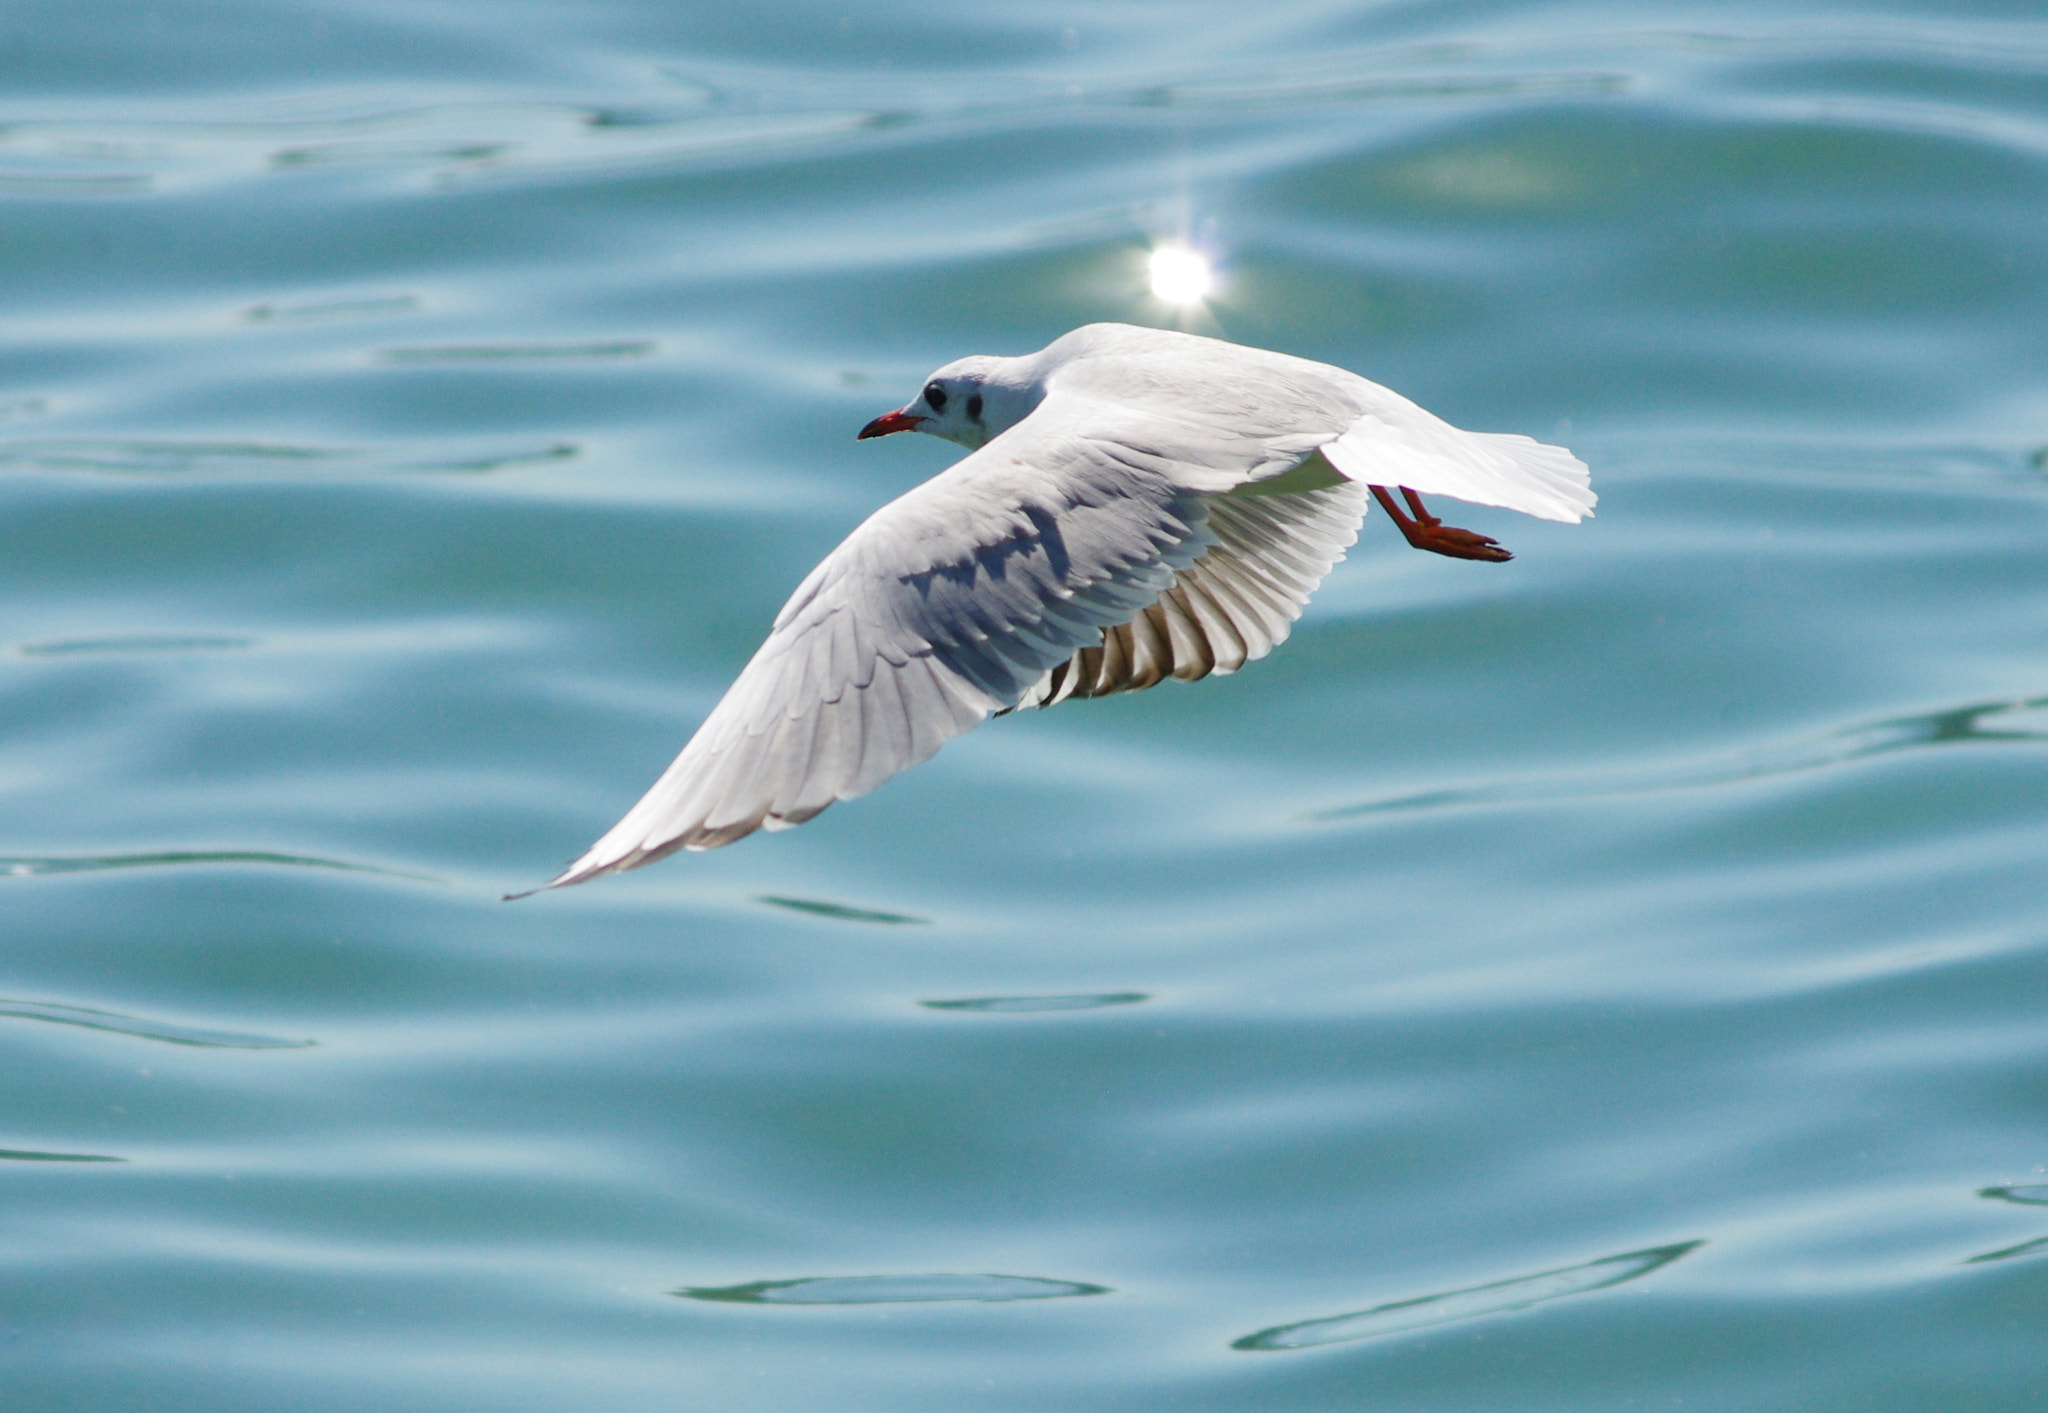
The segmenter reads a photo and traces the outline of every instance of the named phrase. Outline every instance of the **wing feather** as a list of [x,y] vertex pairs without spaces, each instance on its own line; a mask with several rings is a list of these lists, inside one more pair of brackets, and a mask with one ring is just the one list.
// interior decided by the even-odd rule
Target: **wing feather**
[[[1158,618],[1149,608],[1125,627],[1131,636],[1130,653],[1131,668],[1129,682],[1131,690],[1155,685],[1171,674],[1173,661],[1170,643],[1163,632]],[[1115,681],[1108,681],[1100,688],[1101,693],[1117,690]]]
[[818,709],[785,715],[777,730],[779,738],[774,759],[780,762],[764,826],[773,829],[791,827],[801,806],[804,786],[813,768],[817,743],[825,713],[822,702]]
[[1039,679],[1017,705],[1048,707],[1071,697],[1094,697],[1151,687],[1169,675],[1185,681],[1232,671],[1283,643],[1314,590],[1355,539],[1370,503],[1367,488],[1332,475],[1311,478],[1304,490],[1206,496],[1202,508],[1213,543],[1199,560],[1178,573],[1173,588],[1125,623],[1102,630],[1100,640]]
[[1188,607],[1207,648],[1211,672],[1226,675],[1242,667],[1247,660],[1247,647],[1228,610],[1213,592],[1217,586],[1215,575],[1184,574],[1176,592]]
[[1173,676],[1184,681],[1199,680],[1214,668],[1214,656],[1206,636],[1188,603],[1183,588],[1177,584],[1174,589],[1162,596],[1155,608],[1162,623],[1174,657]]

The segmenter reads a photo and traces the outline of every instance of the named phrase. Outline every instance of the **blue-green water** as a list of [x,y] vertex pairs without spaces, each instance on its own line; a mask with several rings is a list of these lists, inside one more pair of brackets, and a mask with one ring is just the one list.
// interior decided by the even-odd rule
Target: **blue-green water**
[[[0,1400],[8,1410],[1622,1410],[2036,1410],[2048,1393],[2048,26],[2034,5],[1269,4],[461,5],[87,2],[0,14],[0,874]],[[1461,509],[1520,556],[1504,568],[1414,554],[1375,516],[1283,650],[1239,676],[993,722],[911,774],[798,830],[508,906],[615,819],[682,744],[805,570],[872,507],[947,463],[945,444],[851,435],[955,355],[1030,350],[1078,322],[1171,319],[1141,288],[1149,242],[1178,235],[1218,251],[1228,284],[1203,328],[1358,369],[1462,424],[1565,441],[1594,465],[1600,518],[1574,529]]]

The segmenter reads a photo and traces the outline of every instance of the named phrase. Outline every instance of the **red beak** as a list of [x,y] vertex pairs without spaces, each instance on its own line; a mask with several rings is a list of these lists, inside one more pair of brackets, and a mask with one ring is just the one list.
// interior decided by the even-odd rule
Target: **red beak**
[[857,435],[857,439],[866,439],[895,433],[915,430],[925,418],[911,414],[906,410],[898,410],[881,415],[866,424]]

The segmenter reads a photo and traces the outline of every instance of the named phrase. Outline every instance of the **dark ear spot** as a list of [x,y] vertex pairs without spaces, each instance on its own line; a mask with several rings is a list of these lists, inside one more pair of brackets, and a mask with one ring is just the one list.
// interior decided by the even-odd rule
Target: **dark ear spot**
[[966,405],[967,414],[970,419],[977,422],[981,420],[983,409],[983,396],[977,392],[970,396]]

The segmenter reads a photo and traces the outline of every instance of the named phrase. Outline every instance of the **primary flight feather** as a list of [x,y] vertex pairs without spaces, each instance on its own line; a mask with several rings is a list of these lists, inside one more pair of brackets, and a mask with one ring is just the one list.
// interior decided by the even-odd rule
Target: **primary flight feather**
[[915,429],[968,446],[969,456],[872,514],[799,585],[759,650],[670,767],[625,817],[545,887],[556,887],[803,821],[931,757],[946,740],[1006,711],[1234,671],[1281,643],[1317,585],[1353,542],[1373,497],[1414,545],[1460,558],[1509,559],[1492,539],[1442,524],[1423,507],[1418,493],[1436,494],[1576,523],[1595,506],[1587,467],[1565,450],[1521,436],[1460,431],[1388,389],[1334,366],[1175,332],[1100,323],[1076,329],[1030,356],[964,358],[935,371],[916,400],[867,424],[861,438]]

